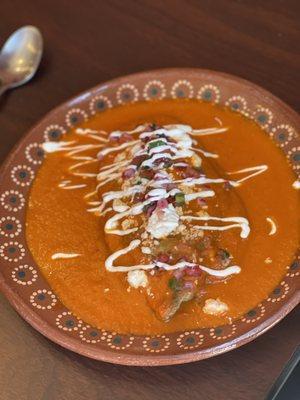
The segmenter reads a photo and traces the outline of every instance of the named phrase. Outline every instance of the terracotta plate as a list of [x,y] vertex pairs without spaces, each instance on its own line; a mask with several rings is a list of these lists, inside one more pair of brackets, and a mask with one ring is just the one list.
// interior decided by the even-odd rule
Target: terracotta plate
[[181,332],[150,337],[146,336],[124,335],[97,329],[76,318],[60,301],[44,279],[29,250],[25,238],[25,216],[30,186],[43,160],[42,142],[46,140],[59,140],[71,128],[97,113],[114,106],[135,101],[178,97],[199,98],[207,102],[225,104],[233,110],[239,112],[256,121],[265,131],[286,156],[287,161],[299,176],[300,170],[300,141],[299,136],[300,120],[297,114],[273,95],[251,83],[226,74],[203,70],[189,69],[170,69],[141,73],[113,80],[99,85],[81,94],[52,111],[28,133],[14,149],[1,170],[0,206],[0,282],[2,290],[18,313],[36,329],[51,340],[69,349],[92,358],[115,363],[131,365],[161,365],[185,363],[206,358],[228,351],[252,340],[278,322],[298,304],[300,299],[300,252],[296,255],[293,263],[287,267],[286,274],[283,279],[268,297],[241,318],[233,323],[215,328]]

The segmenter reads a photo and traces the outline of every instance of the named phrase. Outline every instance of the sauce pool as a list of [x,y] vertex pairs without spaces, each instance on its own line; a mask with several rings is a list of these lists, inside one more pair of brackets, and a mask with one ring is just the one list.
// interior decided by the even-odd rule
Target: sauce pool
[[[60,152],[47,155],[32,186],[26,220],[26,235],[31,252],[50,285],[61,300],[74,314],[93,326],[122,333],[147,334],[156,334],[221,325],[237,318],[257,305],[274,289],[292,261],[299,242],[299,192],[292,186],[296,179],[284,156],[261,128],[241,115],[214,105],[194,100],[165,100],[157,102],[142,102],[115,108],[98,114],[79,127],[85,129],[112,131],[130,129],[146,122],[161,124],[187,124],[199,129],[218,126],[218,121],[230,129],[224,134],[201,137],[201,148],[208,152],[219,154],[219,158],[211,161],[208,169],[218,178],[223,171],[237,171],[254,165],[268,165],[268,170],[234,189],[240,200],[240,210],[230,196],[221,196],[218,208],[225,215],[247,215],[251,228],[250,236],[241,243],[239,229],[224,233],[223,245],[234,252],[235,260],[243,271],[226,282],[207,286],[207,298],[220,299],[228,305],[229,310],[225,316],[206,315],[202,309],[204,304],[193,301],[183,304],[175,316],[168,323],[158,320],[149,306],[142,290],[129,288],[125,274],[116,272],[111,273],[104,268],[105,259],[110,255],[110,245],[103,231],[103,222],[92,213],[87,212],[86,194],[95,190],[96,180],[92,175],[98,173],[102,161],[89,164],[84,168],[92,177],[73,176],[67,169],[75,163]],[[64,141],[81,141],[83,145],[88,143],[85,138],[72,131],[64,136]],[[270,236],[270,220],[275,224],[276,229]],[[115,246],[121,237],[114,237]]]

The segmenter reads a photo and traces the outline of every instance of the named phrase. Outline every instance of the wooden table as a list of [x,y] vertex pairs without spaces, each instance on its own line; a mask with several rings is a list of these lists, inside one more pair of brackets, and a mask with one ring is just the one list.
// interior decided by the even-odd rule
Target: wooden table
[[[45,53],[40,70],[31,83],[0,99],[0,157],[2,161],[17,140],[48,111],[71,96],[102,81],[132,72],[161,67],[186,66],[210,68],[235,74],[264,86],[296,109],[299,104],[299,71],[300,67],[299,46],[300,37],[299,24],[300,2],[291,0],[256,1],[250,0],[194,0],[145,0],[141,1],[121,0],[58,0],[28,1],[16,0],[0,0],[0,34],[1,42],[14,30],[24,24],[32,24],[41,28],[45,41]],[[138,399],[160,399],[251,400],[262,399],[299,341],[300,309],[295,310],[277,326],[254,342],[222,356],[188,365],[156,368],[121,367],[90,360],[63,349],[44,338],[23,321],[2,296],[0,300],[0,396],[1,400]]]

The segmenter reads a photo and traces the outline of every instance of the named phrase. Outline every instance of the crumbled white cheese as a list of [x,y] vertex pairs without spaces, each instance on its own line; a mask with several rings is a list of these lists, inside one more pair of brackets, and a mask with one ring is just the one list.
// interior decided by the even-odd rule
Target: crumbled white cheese
[[127,280],[131,287],[137,288],[140,287],[146,287],[148,284],[148,279],[146,273],[142,270],[131,270],[133,271],[129,271],[127,275]]
[[167,208],[161,209],[156,209],[149,218],[148,223],[146,229],[153,237],[159,239],[167,236],[177,228],[179,224],[179,216],[176,211],[173,205],[169,204]]
[[229,309],[228,305],[217,298],[218,299],[207,299],[203,308],[204,313],[212,315],[217,315],[215,316],[221,315],[227,312]]
[[294,181],[294,182],[292,186],[294,189],[299,190],[300,188],[300,181],[298,180]]
[[129,206],[124,203],[121,199],[116,198],[113,200],[113,204],[112,206],[113,210],[120,213],[125,211],[128,210]]
[[143,239],[143,240],[148,238],[148,234],[145,230],[141,235],[141,239]]
[[192,146],[192,140],[189,134],[187,134],[181,127],[179,128],[175,128],[168,130],[168,131],[167,135],[176,141],[179,148],[182,149],[190,149]]
[[147,288],[147,293],[149,297],[154,298],[155,297],[150,288]]
[[147,254],[151,254],[151,249],[148,247],[146,247],[142,246],[141,249],[142,253]]
[[202,161],[202,159],[196,154],[194,154],[191,158],[192,166],[197,168],[201,167]]
[[129,229],[132,225],[132,220],[130,219],[126,219],[122,221],[121,225],[123,230]]

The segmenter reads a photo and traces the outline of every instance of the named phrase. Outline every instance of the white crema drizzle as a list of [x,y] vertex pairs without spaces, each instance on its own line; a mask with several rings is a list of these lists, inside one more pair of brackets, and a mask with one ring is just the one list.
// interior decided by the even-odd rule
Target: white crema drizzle
[[274,221],[271,217],[267,217],[266,219],[269,223],[270,225],[270,229],[271,227],[269,234],[270,236],[274,235],[277,231],[277,227],[275,222]]
[[[102,193],[102,201],[88,203],[96,206],[87,210],[103,217],[108,212],[112,214],[106,221],[104,230],[108,234],[125,236],[138,231],[137,227],[122,228],[122,221],[128,217],[142,214],[145,207],[159,201],[163,201],[179,193],[183,196],[185,205],[198,198],[212,197],[216,194],[213,190],[202,189],[201,186],[208,184],[218,184],[227,182],[234,187],[239,186],[245,181],[266,171],[269,166],[261,165],[247,168],[227,173],[231,175],[247,174],[240,179],[234,180],[209,178],[202,174],[199,178],[188,178],[174,181],[171,176],[166,170],[164,163],[169,161],[173,167],[200,167],[201,159],[198,153],[205,157],[217,158],[219,155],[193,147],[194,143],[193,137],[223,133],[227,131],[226,127],[199,129],[193,130],[189,125],[168,125],[152,131],[147,131],[147,126],[142,125],[126,133],[132,135],[134,139],[121,144],[109,146],[109,141],[102,132],[87,129],[83,130],[77,128],[77,134],[84,135],[96,140],[102,144],[90,144],[74,145],[74,142],[48,142],[43,145],[45,152],[66,151],[68,156],[81,162],[68,168],[75,176],[94,177],[95,174],[72,172],[77,168],[96,161],[110,154],[117,153],[117,158],[113,164],[101,167],[97,176],[97,184],[94,191],[84,196],[88,198],[98,194],[98,189],[110,182],[122,178],[124,172],[130,171],[130,177],[135,177],[138,167],[132,164],[133,158],[139,156],[145,157],[138,168],[148,168],[155,172],[154,178],[150,180],[139,177],[139,184],[116,191]],[[169,207],[165,210],[156,208],[152,214],[145,229],[154,238],[166,237],[174,231],[184,219],[194,225],[195,229],[220,231],[239,228],[241,232],[240,236],[245,239],[250,233],[249,221],[245,218],[238,216],[229,217],[178,215],[174,207]],[[118,250],[109,256],[105,262],[106,269],[111,272],[127,272],[135,270],[150,270],[156,267],[171,270],[196,266],[195,264],[183,261],[173,265],[156,261],[149,264],[126,266],[114,265],[115,261],[120,257],[136,249],[141,243],[141,239],[135,238],[127,247]],[[208,274],[219,277],[224,277],[241,272],[240,266],[233,265],[221,270],[216,270],[201,265],[197,266]],[[124,199],[131,199],[137,193],[144,194],[144,199],[136,204],[130,204],[123,203]],[[100,148],[97,158],[80,156],[83,151]],[[125,132],[115,131],[110,134],[109,138],[120,138]],[[177,185],[189,187],[189,193],[184,195]],[[62,184],[62,188],[71,188],[69,182]],[[151,217],[154,221],[155,232],[150,223]],[[218,222],[217,226],[207,223]],[[160,211],[156,219],[152,217]],[[203,220],[206,224],[198,224]],[[119,157],[124,152],[124,158]],[[167,190],[169,184],[172,188]],[[122,202],[117,205],[116,201]]]
[[51,257],[52,260],[61,259],[67,259],[76,258],[80,256],[80,254],[74,253],[54,253]]

